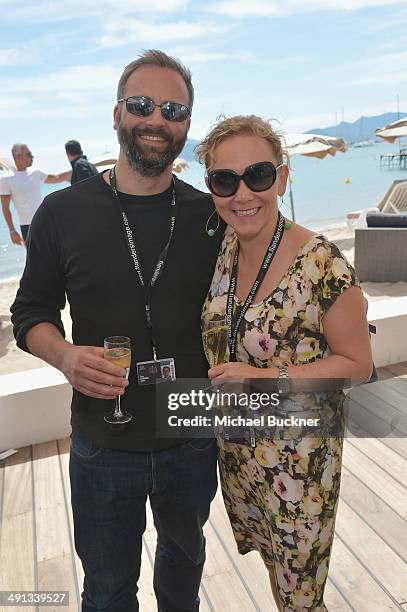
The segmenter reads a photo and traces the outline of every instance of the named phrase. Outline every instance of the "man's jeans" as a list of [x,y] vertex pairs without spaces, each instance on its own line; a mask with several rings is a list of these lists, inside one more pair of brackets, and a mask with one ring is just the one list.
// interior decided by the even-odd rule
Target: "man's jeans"
[[158,536],[154,572],[154,586],[159,612],[196,612],[199,608],[198,592],[205,559],[205,539],[201,530],[209,515],[210,504],[216,492],[216,446],[214,440],[193,440],[188,443],[158,452],[142,453],[118,451],[101,448],[73,434],[70,461],[70,473],[76,550],[83,564],[85,575],[82,611],[133,612],[138,611],[137,587],[140,571],[142,543],[142,535],[146,527],[145,503],[148,495]]

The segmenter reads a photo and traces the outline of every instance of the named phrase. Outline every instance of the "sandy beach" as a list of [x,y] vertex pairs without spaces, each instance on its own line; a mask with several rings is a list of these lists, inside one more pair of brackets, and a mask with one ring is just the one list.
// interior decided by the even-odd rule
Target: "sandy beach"
[[[42,367],[48,365],[38,358],[24,352],[17,348],[13,335],[9,309],[14,300],[16,292],[18,288],[18,282],[12,282],[0,283],[0,375]],[[346,227],[331,229],[322,232],[326,237],[336,243],[341,250],[351,263],[353,262],[354,234]],[[71,323],[69,311],[69,307],[66,307],[62,314],[62,318],[64,325],[67,339],[71,340]]]

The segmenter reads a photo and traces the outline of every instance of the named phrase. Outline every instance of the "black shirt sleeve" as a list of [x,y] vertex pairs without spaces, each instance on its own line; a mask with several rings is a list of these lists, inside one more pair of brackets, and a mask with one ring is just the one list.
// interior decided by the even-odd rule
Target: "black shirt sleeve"
[[27,257],[26,264],[15,300],[11,307],[13,329],[18,347],[25,351],[29,352],[25,342],[25,337],[29,329],[42,322],[48,322],[56,326],[65,338],[65,333],[61,317],[61,311],[65,306],[65,279],[63,268],[62,256],[55,224],[45,199],[33,218],[30,228],[27,246]]
[[80,159],[75,163],[73,168],[71,180],[71,184],[84,180],[98,174],[97,168],[92,164],[86,160]]

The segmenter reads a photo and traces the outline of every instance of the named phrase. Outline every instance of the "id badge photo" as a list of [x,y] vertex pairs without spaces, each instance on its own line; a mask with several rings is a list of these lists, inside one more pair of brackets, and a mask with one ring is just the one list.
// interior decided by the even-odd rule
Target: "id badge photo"
[[161,359],[139,362],[136,363],[137,377],[139,385],[150,385],[155,384],[175,381],[176,379],[174,358],[166,358]]

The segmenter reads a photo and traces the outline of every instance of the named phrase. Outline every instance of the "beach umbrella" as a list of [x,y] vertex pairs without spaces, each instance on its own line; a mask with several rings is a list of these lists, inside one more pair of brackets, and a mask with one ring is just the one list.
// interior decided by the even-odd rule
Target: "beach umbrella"
[[[280,136],[285,153],[290,158],[296,155],[301,155],[323,159],[328,155],[335,156],[338,151],[342,152],[346,152],[348,147],[343,139],[338,137],[310,134],[298,133],[291,133]],[[292,220],[295,221],[294,200],[291,182],[289,179],[289,190]]]
[[[113,167],[117,160],[118,155],[111,152],[106,152],[102,154],[94,157],[89,160],[89,161],[96,166],[99,172],[102,172],[107,169]],[[189,167],[188,163],[182,158],[177,158],[173,164],[173,171],[180,174],[184,169]]]
[[3,171],[9,170],[13,168],[14,168],[14,166],[13,162],[4,157],[0,155],[0,170]]
[[116,163],[118,155],[109,151],[107,151],[99,155],[92,157],[89,161],[98,168],[99,172],[102,171],[101,168],[105,169],[111,167]]
[[117,160],[118,155],[110,151],[106,151],[99,155],[93,157],[89,159],[90,163],[96,166],[99,173],[101,173],[108,169],[112,168],[115,164]]
[[173,163],[173,171],[177,173],[180,173],[185,169],[189,167],[189,164],[182,158],[177,158]]
[[375,134],[386,141],[390,143],[394,143],[396,139],[403,137],[407,137],[407,117],[396,121],[384,127],[375,130]]

